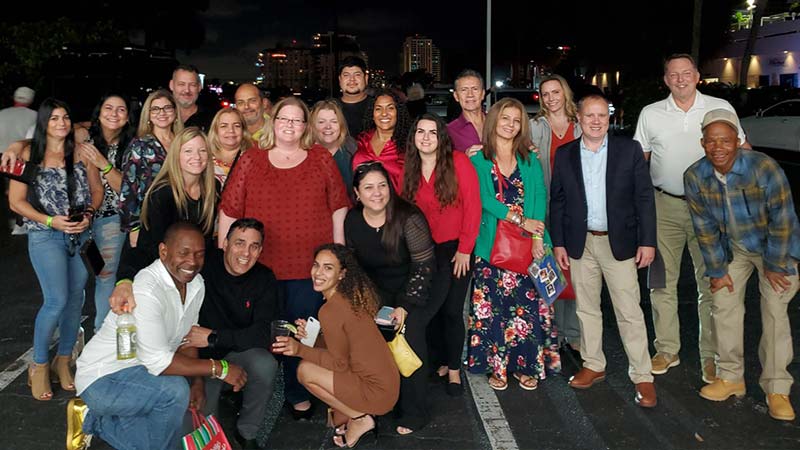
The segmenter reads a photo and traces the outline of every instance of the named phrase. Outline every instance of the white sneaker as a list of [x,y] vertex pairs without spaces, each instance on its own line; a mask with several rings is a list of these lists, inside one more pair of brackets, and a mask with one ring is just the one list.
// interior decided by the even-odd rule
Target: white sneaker
[[16,224],[14,224],[14,227],[11,233],[13,235],[25,235],[27,234],[27,230],[23,227]]

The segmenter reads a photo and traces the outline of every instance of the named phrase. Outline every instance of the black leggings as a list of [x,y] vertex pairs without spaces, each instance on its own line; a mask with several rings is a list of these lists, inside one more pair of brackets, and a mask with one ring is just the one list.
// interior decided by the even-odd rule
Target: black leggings
[[435,367],[446,364],[450,370],[459,370],[464,343],[465,331],[463,313],[464,303],[470,284],[473,265],[471,256],[467,274],[457,279],[453,274],[453,264],[452,260],[458,248],[458,241],[454,240],[435,245],[435,253],[437,265],[437,271],[432,284],[431,299],[444,299],[433,301],[437,303],[441,302],[441,306],[437,313],[428,326],[428,339]]

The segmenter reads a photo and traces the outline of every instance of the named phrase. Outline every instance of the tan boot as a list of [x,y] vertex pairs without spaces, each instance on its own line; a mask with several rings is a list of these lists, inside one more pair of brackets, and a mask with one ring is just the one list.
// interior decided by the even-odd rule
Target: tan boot
[[74,378],[70,367],[71,355],[56,355],[51,364],[51,379],[59,381],[62,389],[69,391],[75,391]]
[[707,358],[702,361],[702,380],[708,384],[712,383],[717,380],[716,373],[716,364],[714,358]]
[[48,401],[52,399],[53,393],[50,385],[49,372],[49,364],[37,364],[32,362],[29,366],[28,373],[28,385],[31,387],[32,395],[36,400],[43,401]]
[[654,375],[661,375],[666,373],[670,368],[680,365],[680,360],[678,356],[679,355],[675,355],[664,353],[659,352],[652,358],[651,363],[652,367],[651,372]]
[[733,395],[739,398],[743,397],[746,393],[746,388],[743,381],[733,382],[718,378],[716,381],[701,388],[700,392],[700,396],[708,400],[715,401],[724,401]]
[[767,404],[769,408],[769,415],[776,420],[780,420],[791,421],[795,419],[795,414],[788,395],[773,393],[767,395]]

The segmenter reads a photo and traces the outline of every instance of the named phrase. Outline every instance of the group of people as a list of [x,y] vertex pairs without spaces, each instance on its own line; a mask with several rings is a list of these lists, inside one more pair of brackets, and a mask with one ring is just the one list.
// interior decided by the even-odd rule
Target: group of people
[[[143,103],[137,128],[133,112],[138,106],[119,93],[102,97],[87,129],[73,126],[67,105],[51,98],[40,104],[33,140],[14,143],[1,158],[5,167],[19,157],[38,168],[28,180],[10,181],[9,204],[27,226],[30,258],[42,287],[44,302],[37,316],[29,378],[34,399],[52,400],[51,369],[65,390],[76,390],[89,407],[83,428],[119,448],[171,448],[181,435],[183,414],[189,407],[215,413],[222,388],[244,391],[235,437],[252,449],[280,366],[283,372],[285,402],[296,421],[313,415],[312,395],[326,403],[336,446],[351,447],[377,426],[378,417],[393,411],[398,435],[422,430],[432,418],[427,392],[430,376],[440,377],[453,397],[463,393],[461,368],[487,376],[491,389],[506,390],[512,377],[522,390],[532,390],[561,367],[559,348],[565,345],[580,353],[584,367],[568,381],[571,387],[585,390],[605,378],[600,300],[602,279],[607,283],[635,389],[634,402],[643,407],[657,406],[654,378],[680,363],[676,287],[683,247],[688,244],[697,280],[704,399],[717,400],[744,395],[743,370],[744,287],[754,267],[759,273],[762,300],[761,380],[772,418],[794,420],[789,394],[792,344],[786,306],[797,291],[800,230],[787,180],[773,159],[749,149],[733,108],[725,101],[698,93],[699,73],[690,55],[678,54],[666,59],[663,76],[671,96],[642,110],[634,139],[609,135],[609,101],[593,93],[576,102],[565,79],[555,74],[541,81],[540,112],[530,120],[518,100],[502,99],[484,113],[484,81],[479,73],[466,69],[455,80],[454,96],[463,113],[448,125],[430,113],[411,118],[404,103],[388,90],[367,96],[368,72],[362,59],[344,58],[339,73],[341,99],[320,101],[310,109],[294,96],[271,105],[255,86],[244,83],[235,93],[236,108],[225,108],[212,115],[196,107],[200,81],[196,68],[178,66],[167,90],[154,90]],[[495,259],[497,237],[509,224],[529,237],[516,251],[537,260],[551,251],[574,291],[574,298],[547,303],[530,274],[509,269]],[[89,239],[95,239],[106,263],[95,282],[95,335],[80,355],[74,379],[69,365],[88,275],[78,250]],[[385,305],[423,365],[408,377],[399,375],[387,344],[395,332],[380,332],[373,318]],[[122,312],[132,312],[139,327],[136,359],[116,360],[116,320]],[[269,324],[278,318],[297,324],[296,339],[307,336],[308,317],[319,318],[322,332],[313,348],[287,336],[270,342]],[[650,355],[636,271],[650,267],[656,355]],[[48,343],[57,326],[61,335],[55,359],[49,363]],[[467,324],[461,319],[465,301],[470,305]]]

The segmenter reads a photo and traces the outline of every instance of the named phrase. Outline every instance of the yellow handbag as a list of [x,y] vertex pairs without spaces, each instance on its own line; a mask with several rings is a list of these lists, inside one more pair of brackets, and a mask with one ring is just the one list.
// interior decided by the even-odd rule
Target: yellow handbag
[[394,339],[388,343],[389,348],[392,353],[397,366],[402,376],[409,377],[422,366],[422,362],[410,346],[404,335],[405,329],[404,319],[399,326]]

